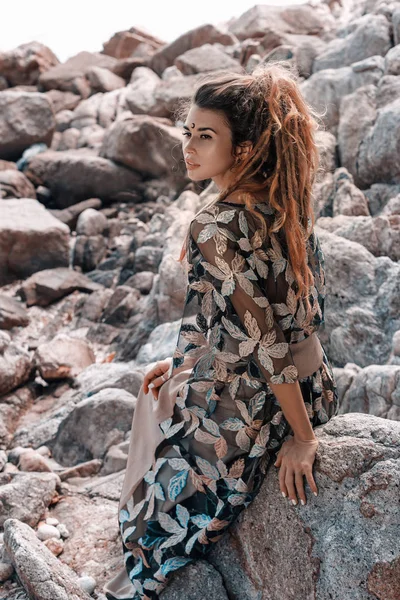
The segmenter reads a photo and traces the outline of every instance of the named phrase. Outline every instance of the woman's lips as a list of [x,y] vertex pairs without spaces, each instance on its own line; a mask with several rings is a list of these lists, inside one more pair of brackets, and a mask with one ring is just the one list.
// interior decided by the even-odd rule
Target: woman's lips
[[187,167],[188,168],[186,169],[191,170],[200,166],[201,165],[196,164],[186,161],[185,160]]

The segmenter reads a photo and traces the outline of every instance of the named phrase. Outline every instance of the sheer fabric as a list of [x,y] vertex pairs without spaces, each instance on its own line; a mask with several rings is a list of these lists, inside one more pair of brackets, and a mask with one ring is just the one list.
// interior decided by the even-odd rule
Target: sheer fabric
[[[124,487],[129,493],[120,505],[119,520],[126,568],[105,588],[108,597],[127,600],[156,598],[166,585],[171,572],[206,554],[258,492],[264,477],[283,441],[292,431],[268,383],[299,383],[312,427],[326,423],[338,410],[338,397],[332,370],[324,351],[322,366],[306,377],[300,378],[292,357],[289,344],[298,343],[317,330],[324,321],[325,276],[323,255],[315,232],[309,240],[307,252],[316,283],[310,289],[311,313],[309,323],[303,302],[294,300],[295,283],[282,237],[271,234],[263,243],[257,230],[257,222],[243,205],[218,202],[193,218],[187,257],[188,286],[182,321],[168,380],[161,388],[159,399],[164,402],[162,393],[180,377],[178,391],[172,399],[165,399],[172,407],[168,417],[158,423],[162,441],[156,445],[152,464],[135,485]],[[145,435],[134,419],[129,453],[135,456],[135,446],[146,443]],[[152,403],[151,394],[144,395],[142,388],[137,402]],[[268,206],[259,204],[267,220],[274,217]]]

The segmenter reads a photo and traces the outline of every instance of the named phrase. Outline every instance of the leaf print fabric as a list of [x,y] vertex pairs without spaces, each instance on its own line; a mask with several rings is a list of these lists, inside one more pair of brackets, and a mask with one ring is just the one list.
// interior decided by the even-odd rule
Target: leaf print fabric
[[[225,202],[218,202],[204,210],[192,220],[188,252],[188,285],[182,321],[168,380],[161,388],[159,398],[161,403],[164,387],[184,373],[183,382],[174,398],[172,414],[158,424],[163,439],[155,448],[153,463],[118,512],[125,567],[105,588],[108,598],[122,600],[155,599],[167,584],[169,575],[197,558],[204,557],[255,497],[269,468],[285,438],[293,433],[269,384],[298,381],[312,427],[323,424],[338,412],[338,397],[332,370],[324,351],[322,364],[315,372],[300,378],[292,357],[289,344],[301,342],[323,325],[325,291],[324,258],[316,235],[311,236],[307,250],[315,281],[310,290],[311,313],[307,316],[303,302],[295,300],[295,283],[282,237],[272,234],[262,242],[256,221],[245,207]],[[140,444],[149,443],[147,438],[140,439],[140,423],[136,424],[136,438],[131,434],[129,453],[140,456]],[[146,396],[141,388],[137,402],[152,402],[151,392]],[[266,205],[258,205],[268,222],[273,216]],[[139,413],[137,404],[134,417]]]

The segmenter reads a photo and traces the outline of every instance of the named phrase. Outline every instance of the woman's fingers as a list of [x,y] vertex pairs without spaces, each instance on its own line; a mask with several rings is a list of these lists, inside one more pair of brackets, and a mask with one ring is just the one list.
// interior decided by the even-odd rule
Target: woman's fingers
[[285,481],[286,467],[282,465],[279,471],[279,483],[282,494],[286,497],[288,496],[288,492]]
[[[295,481],[298,498],[305,504],[306,502],[306,496],[304,488],[303,475],[302,471],[297,471],[295,474]],[[297,501],[297,499],[295,496],[295,500]]]
[[285,481],[286,487],[288,491],[288,498],[290,501],[295,500],[296,504],[297,502],[297,498],[295,490],[294,481],[294,471],[288,468],[287,467],[285,477]]
[[318,490],[312,473],[312,469],[308,469],[306,470],[305,471],[305,475],[310,488],[314,495],[318,495]]

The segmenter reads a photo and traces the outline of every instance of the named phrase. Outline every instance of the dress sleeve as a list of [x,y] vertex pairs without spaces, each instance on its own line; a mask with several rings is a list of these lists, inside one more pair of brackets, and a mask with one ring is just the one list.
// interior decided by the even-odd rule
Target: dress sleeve
[[240,342],[238,347],[240,358],[249,357],[254,360],[266,381],[275,384],[297,382],[298,372],[294,364],[284,330],[290,328],[296,310],[295,293],[292,288],[293,280],[290,268],[275,237],[261,243],[261,237],[255,228],[250,235],[249,222],[243,210],[234,209],[221,211],[217,214],[200,213],[191,223],[191,234],[200,252],[205,275],[215,290],[214,297],[220,311],[221,324],[228,334]]

